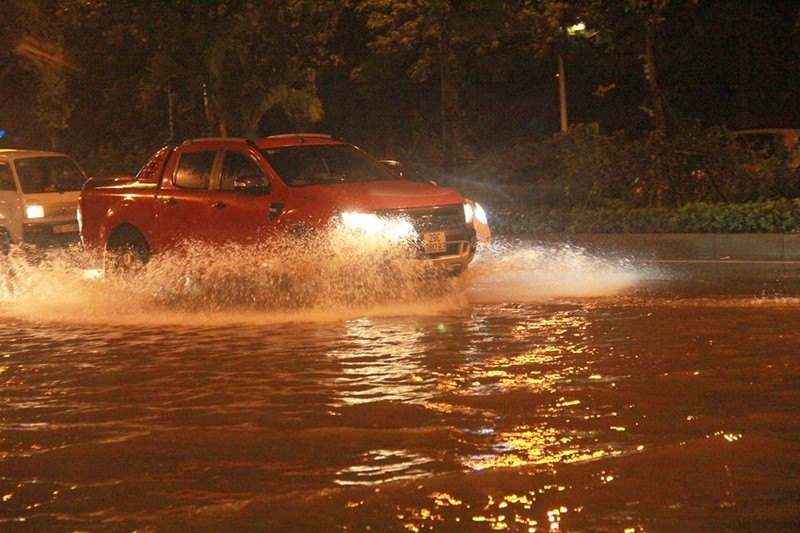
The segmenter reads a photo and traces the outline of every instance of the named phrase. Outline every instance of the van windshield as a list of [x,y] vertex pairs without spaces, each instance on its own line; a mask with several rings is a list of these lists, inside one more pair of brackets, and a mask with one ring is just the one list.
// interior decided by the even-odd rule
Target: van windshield
[[49,192],[57,192],[80,191],[86,179],[82,171],[68,156],[48,156],[19,159],[15,161],[17,173],[23,193],[30,194]]

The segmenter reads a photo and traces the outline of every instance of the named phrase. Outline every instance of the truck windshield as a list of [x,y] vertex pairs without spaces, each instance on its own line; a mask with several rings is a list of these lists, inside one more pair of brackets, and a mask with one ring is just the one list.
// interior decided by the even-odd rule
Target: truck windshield
[[308,185],[386,180],[398,179],[396,175],[379,162],[353,146],[347,145],[302,145],[296,146],[263,149],[261,152],[283,181],[290,186],[304,186]]
[[30,194],[50,192],[80,191],[86,179],[84,174],[70,158],[65,156],[50,156],[18,159],[15,163],[18,176],[23,193]]

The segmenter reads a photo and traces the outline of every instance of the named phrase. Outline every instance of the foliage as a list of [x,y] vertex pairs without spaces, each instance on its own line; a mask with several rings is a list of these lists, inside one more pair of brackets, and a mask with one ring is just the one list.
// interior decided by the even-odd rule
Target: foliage
[[511,197],[513,204],[558,209],[598,209],[621,204],[629,208],[660,207],[675,208],[694,203],[735,203],[800,196],[800,183],[788,181],[786,154],[769,155],[751,151],[740,144],[734,134],[722,128],[701,129],[694,128],[680,135],[666,136],[653,133],[637,139],[627,139],[622,134],[602,135],[596,125],[577,125],[564,135],[556,135],[541,142],[527,140],[489,154],[462,172],[462,181],[468,183],[483,182],[486,186],[480,195],[490,205],[507,206]]
[[[382,157],[394,157],[460,164],[501,152],[496,148],[524,135],[534,144],[551,144],[555,155],[535,161],[533,171],[551,178],[538,180],[534,191],[518,180],[502,184],[553,206],[598,207],[610,198],[638,205],[680,205],[697,199],[695,182],[677,176],[698,157],[687,143],[683,163],[673,157],[685,127],[696,119],[733,128],[778,126],[776,116],[788,125],[800,121],[797,22],[800,12],[796,2],[779,0],[764,9],[762,1],[698,2],[689,0],[336,0],[327,3],[308,0],[172,0],[5,0],[0,3],[0,130],[8,131],[4,145],[63,149],[101,173],[132,172],[129,161],[139,161],[168,140],[212,134],[259,135],[292,129],[314,129],[342,135]],[[581,125],[582,135],[547,139],[558,128],[559,102],[555,55],[565,59],[570,120],[578,124],[600,124],[597,132]],[[656,125],[651,117],[654,88],[661,95],[670,126],[667,139],[649,138],[634,146],[598,131],[626,131],[626,138],[639,138]],[[743,181],[731,191],[700,167],[706,201],[754,197]],[[658,66],[658,87],[649,86],[641,65]],[[580,38],[563,31],[579,20],[588,28]],[[614,171],[618,163],[638,172],[623,177]],[[577,153],[573,158],[556,157],[567,150]],[[656,168],[675,174],[656,177]],[[533,165],[526,154],[520,166]]]
[[[0,18],[4,30],[0,34],[0,129],[13,128],[12,135],[43,138],[42,147],[50,148],[56,145],[55,140],[60,133],[67,130],[74,105],[72,97],[66,93],[66,75],[75,68],[67,62],[62,41],[44,6],[19,0],[7,0],[0,4]],[[17,118],[23,109],[29,110],[27,114]],[[20,125],[13,129],[14,122]]]
[[545,233],[793,233],[800,232],[800,199],[789,200],[783,199],[734,204],[707,204],[703,203],[689,204],[676,209],[660,208],[644,208],[630,209],[623,207],[566,210],[562,209],[532,208],[502,209],[490,212],[490,223],[494,233],[507,235]]
[[[339,3],[333,2],[320,6],[310,1],[296,0],[289,2],[257,2],[219,0],[204,2],[145,3],[129,1],[123,3],[61,1],[68,29],[89,39],[92,32],[103,32],[104,40],[123,46],[132,47],[145,58],[139,67],[144,75],[139,78],[136,106],[141,109],[151,108],[160,100],[163,107],[168,91],[179,100],[174,110],[178,115],[175,120],[183,126],[185,136],[203,134],[252,135],[256,133],[263,115],[271,106],[280,105],[293,119],[314,121],[321,119],[321,102],[317,99],[314,68],[328,59],[324,46],[335,24]],[[83,62],[104,61],[104,51],[84,50]],[[118,34],[105,33],[110,25]],[[122,12],[128,13],[128,18],[119,19]],[[117,51],[124,58],[127,54],[122,50]]]

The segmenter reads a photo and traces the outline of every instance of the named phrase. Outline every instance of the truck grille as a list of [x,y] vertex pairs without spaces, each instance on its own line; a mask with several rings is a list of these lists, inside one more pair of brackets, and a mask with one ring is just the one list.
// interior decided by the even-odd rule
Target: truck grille
[[403,218],[410,221],[418,233],[429,231],[441,231],[453,229],[462,229],[466,223],[463,205],[459,204],[451,205],[420,208],[399,209],[391,210],[382,210],[376,213],[380,216],[390,218]]

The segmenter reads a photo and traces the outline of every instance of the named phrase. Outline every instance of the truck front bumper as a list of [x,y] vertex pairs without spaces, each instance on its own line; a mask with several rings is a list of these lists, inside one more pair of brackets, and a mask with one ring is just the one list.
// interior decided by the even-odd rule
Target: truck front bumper
[[476,251],[477,245],[476,232],[474,228],[465,228],[457,230],[445,230],[446,240],[445,250],[433,252],[426,251],[425,243],[421,240],[416,243],[419,253],[419,257],[430,261],[434,264],[443,268],[454,274],[458,274],[465,270],[473,259]]

